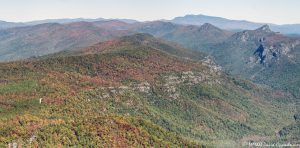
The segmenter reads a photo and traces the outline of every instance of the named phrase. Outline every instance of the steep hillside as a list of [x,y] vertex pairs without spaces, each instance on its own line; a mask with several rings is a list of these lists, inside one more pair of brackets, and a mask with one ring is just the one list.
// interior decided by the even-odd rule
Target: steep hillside
[[300,39],[298,38],[287,37],[281,34],[271,31],[267,24],[255,30],[248,30],[234,34],[227,40],[222,43],[216,45],[211,48],[211,53],[215,58],[218,64],[222,66],[231,73],[241,75],[257,82],[263,83],[279,88],[289,90],[299,96],[300,80],[299,71],[300,66],[299,59],[299,51]]
[[54,23],[44,24],[33,26],[24,27],[8,29],[0,31],[0,61],[9,61],[23,59],[31,57],[44,55],[57,52],[68,49],[78,48],[88,46],[94,44],[98,42],[103,41],[131,33],[128,31],[114,30],[110,30],[106,28],[102,28],[98,27],[91,23],[85,22],[75,22],[77,23],[65,24],[58,24]]
[[178,57],[177,51],[184,52],[183,49],[158,40],[146,34],[138,34],[106,42],[74,51],[62,52],[40,59],[0,64],[0,145],[4,146],[9,144],[56,147],[63,146],[70,147],[75,146],[136,147],[198,147],[202,145],[239,146],[244,142],[257,140],[262,141],[278,140],[277,133],[282,128],[295,123],[294,115],[295,111],[294,99],[290,94],[253,84],[247,81],[230,77],[220,71],[217,67],[206,60],[202,61],[183,58]]

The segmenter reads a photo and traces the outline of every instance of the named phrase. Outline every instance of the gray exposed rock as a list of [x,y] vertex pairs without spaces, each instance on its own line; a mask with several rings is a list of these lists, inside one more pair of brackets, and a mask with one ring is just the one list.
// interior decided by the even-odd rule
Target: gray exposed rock
[[17,148],[18,146],[19,145],[15,142],[10,143],[8,144],[8,148]]
[[147,82],[143,82],[141,83],[136,85],[135,88],[136,89],[141,92],[145,93],[149,93],[149,92],[151,89],[150,84]]

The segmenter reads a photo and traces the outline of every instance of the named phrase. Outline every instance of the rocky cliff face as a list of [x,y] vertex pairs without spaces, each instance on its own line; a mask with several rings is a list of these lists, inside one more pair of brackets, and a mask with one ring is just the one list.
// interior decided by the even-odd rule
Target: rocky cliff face
[[258,48],[254,53],[254,55],[258,57],[259,61],[261,64],[265,63],[266,54],[264,46],[261,44]]
[[299,95],[300,79],[299,73],[300,67],[300,38],[294,37],[289,37],[273,31],[272,31],[267,24],[255,30],[247,30],[235,33],[229,39],[210,48],[209,52],[215,59],[217,64],[221,66],[226,71],[232,74],[236,74],[255,81],[261,83],[273,86],[278,88],[282,88],[292,90],[292,92]]
[[[298,38],[293,38],[284,36],[271,30],[268,25],[265,25],[255,30],[248,30],[240,32],[237,33],[232,36],[229,41],[231,44],[231,48],[235,48],[240,45],[245,50],[249,50],[250,52],[245,51],[249,55],[243,55],[249,57],[245,59],[250,59],[245,63],[249,63],[253,66],[255,64],[262,64],[266,66],[272,65],[273,64],[283,57],[290,58],[294,57],[291,53],[291,52],[296,46],[300,44],[300,39]],[[251,56],[251,52],[253,53]]]
[[253,62],[258,62],[261,64],[271,64],[274,62],[278,61],[281,58],[279,57],[286,56],[287,58],[291,58],[295,57],[291,54],[290,53],[292,49],[300,43],[299,41],[296,41],[292,43],[291,44],[282,42],[277,44],[272,45],[268,45],[260,44],[254,53],[254,56],[256,60],[256,61]]
[[[268,26],[264,26],[254,31],[261,31],[257,33],[259,34],[258,35],[253,38],[252,42],[255,42],[258,47],[255,51],[253,55],[255,60],[251,62],[261,63],[260,64],[268,65],[272,64],[277,61],[282,57],[284,56],[288,58],[292,58],[293,56],[290,52],[298,45],[300,44],[300,39],[292,38],[285,37],[279,34],[275,33],[270,30]],[[266,34],[260,34],[260,33],[264,32]]]

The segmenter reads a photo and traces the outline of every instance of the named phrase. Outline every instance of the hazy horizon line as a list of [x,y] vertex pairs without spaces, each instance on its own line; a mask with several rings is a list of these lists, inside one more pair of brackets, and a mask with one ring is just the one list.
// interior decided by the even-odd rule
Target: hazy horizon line
[[131,18],[112,18],[98,17],[92,18],[94,17],[70,17],[52,18],[38,19],[23,21],[14,21],[2,19],[0,17],[0,21],[2,21],[12,23],[29,23],[39,21],[54,20],[58,20],[71,19],[69,20],[76,19],[86,19],[95,20],[99,19],[110,20],[131,20],[139,22],[143,22],[160,21],[169,21],[174,19],[178,17],[183,17],[191,15],[198,16],[202,15],[204,16],[215,17],[229,20],[234,21],[245,21],[253,23],[261,24],[276,25],[300,25],[300,23],[279,23],[263,22],[259,22],[243,19],[236,19],[228,18],[220,16],[216,16],[203,14],[184,14],[186,15],[177,16],[170,18],[166,18],[147,20],[142,20]]

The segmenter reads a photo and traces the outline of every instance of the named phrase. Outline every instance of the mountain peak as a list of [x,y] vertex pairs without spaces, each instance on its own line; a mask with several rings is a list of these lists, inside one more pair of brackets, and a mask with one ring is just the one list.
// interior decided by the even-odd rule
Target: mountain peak
[[209,23],[205,23],[199,28],[207,30],[214,29],[218,29],[218,30],[220,29],[215,26]]
[[259,31],[272,32],[272,31],[269,26],[269,25],[266,24],[261,27],[255,30]]

